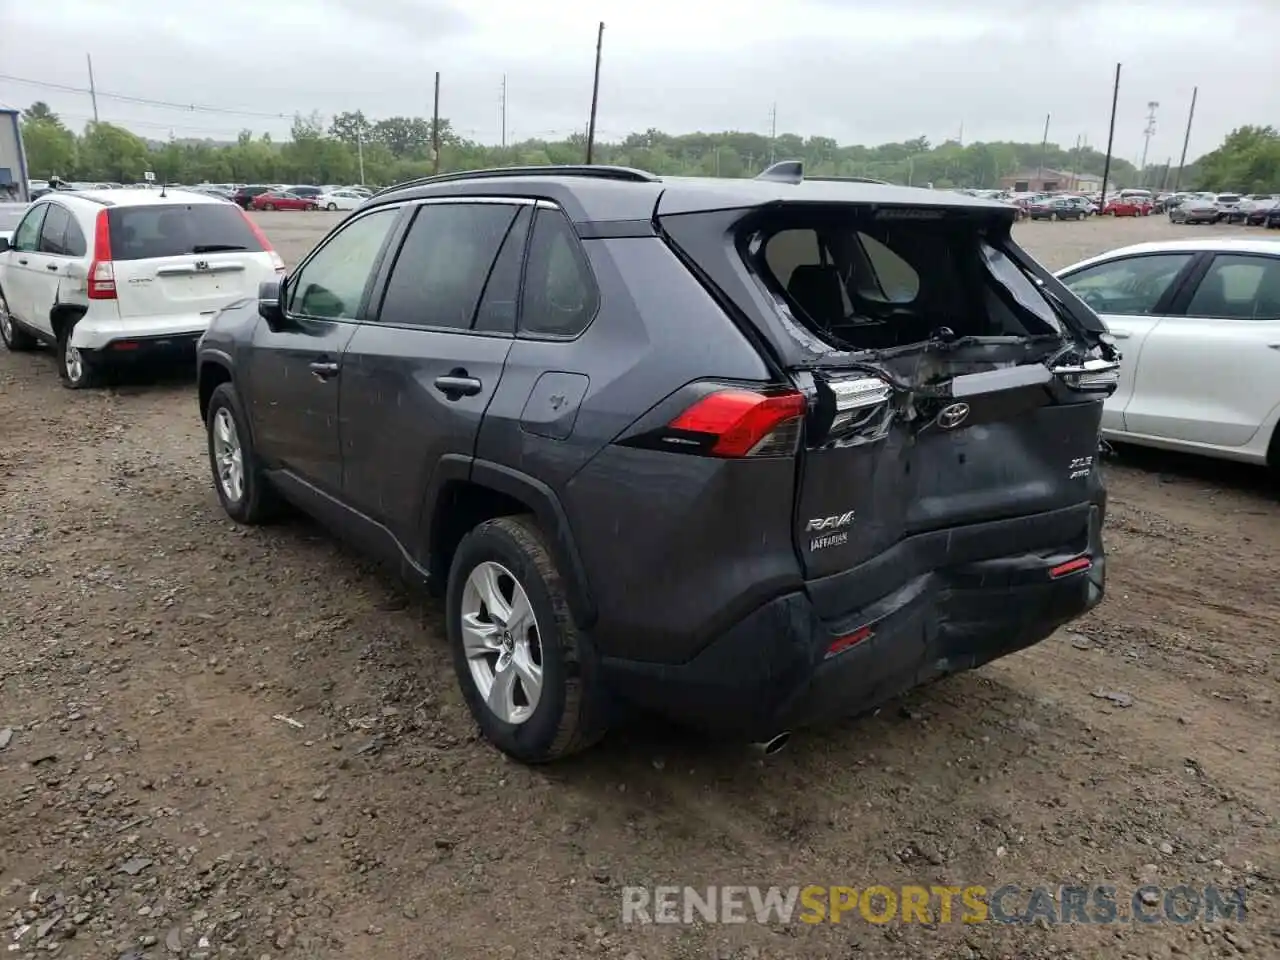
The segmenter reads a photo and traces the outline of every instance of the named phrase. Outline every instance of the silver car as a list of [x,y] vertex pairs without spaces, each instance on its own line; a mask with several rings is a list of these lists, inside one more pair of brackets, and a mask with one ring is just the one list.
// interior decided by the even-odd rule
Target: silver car
[[1188,224],[1203,223],[1216,223],[1223,215],[1218,206],[1216,200],[1212,200],[1201,197],[1193,196],[1184,200],[1169,211],[1169,218],[1171,223],[1184,223]]

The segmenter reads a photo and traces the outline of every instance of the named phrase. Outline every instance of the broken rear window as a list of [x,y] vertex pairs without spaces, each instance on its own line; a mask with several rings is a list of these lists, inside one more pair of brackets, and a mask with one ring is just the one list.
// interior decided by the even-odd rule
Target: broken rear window
[[741,249],[775,299],[800,325],[837,349],[866,350],[892,349],[951,335],[958,337],[1031,336],[1060,333],[1062,328],[1053,309],[1021,267],[983,237],[978,224],[968,220],[920,218],[877,220],[870,209],[846,208],[775,213],[772,222],[760,223]]

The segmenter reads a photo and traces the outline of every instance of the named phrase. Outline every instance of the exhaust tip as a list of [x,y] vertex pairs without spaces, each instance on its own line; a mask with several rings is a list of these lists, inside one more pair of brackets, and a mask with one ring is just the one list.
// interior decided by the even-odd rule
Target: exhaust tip
[[791,739],[791,733],[788,731],[784,731],[765,741],[753,744],[753,749],[764,756],[771,756],[776,754],[785,748]]

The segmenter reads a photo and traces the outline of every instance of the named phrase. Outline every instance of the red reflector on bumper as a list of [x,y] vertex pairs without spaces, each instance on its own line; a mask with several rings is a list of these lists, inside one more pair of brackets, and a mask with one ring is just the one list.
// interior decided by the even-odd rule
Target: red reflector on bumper
[[863,627],[851,633],[836,639],[829,646],[826,653],[826,657],[834,656],[870,638],[873,634],[869,627]]
[[112,344],[112,349],[119,351],[127,351],[139,349],[139,344],[135,342],[123,341]]
[[1090,569],[1092,565],[1092,560],[1088,557],[1079,557],[1058,565],[1050,569],[1049,573],[1050,579],[1057,579],[1070,574]]

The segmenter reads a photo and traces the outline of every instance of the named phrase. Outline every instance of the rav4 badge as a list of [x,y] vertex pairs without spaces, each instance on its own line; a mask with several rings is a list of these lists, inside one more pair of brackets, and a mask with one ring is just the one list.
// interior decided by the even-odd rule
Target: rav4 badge
[[839,515],[830,516],[823,518],[817,518],[809,520],[805,532],[827,531],[838,530],[851,525],[854,519],[855,512],[851,510]]

